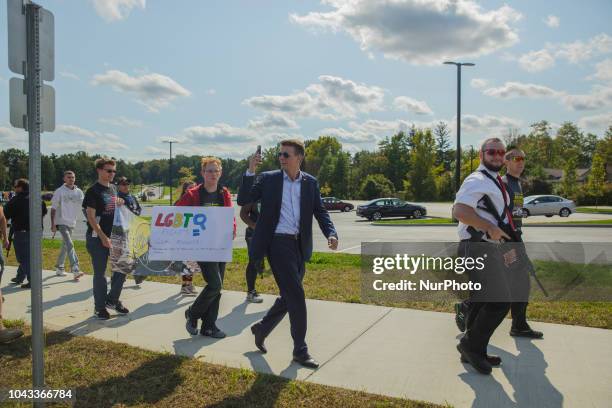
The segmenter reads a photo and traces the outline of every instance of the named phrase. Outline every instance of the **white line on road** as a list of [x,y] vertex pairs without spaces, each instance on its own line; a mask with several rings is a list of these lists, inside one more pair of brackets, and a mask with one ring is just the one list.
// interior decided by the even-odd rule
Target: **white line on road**
[[[350,247],[342,249],[343,250],[339,250],[336,252],[342,252],[357,248],[361,247],[361,243],[360,245]],[[377,242],[382,240],[380,239],[376,239],[371,241],[366,241],[369,242]]]

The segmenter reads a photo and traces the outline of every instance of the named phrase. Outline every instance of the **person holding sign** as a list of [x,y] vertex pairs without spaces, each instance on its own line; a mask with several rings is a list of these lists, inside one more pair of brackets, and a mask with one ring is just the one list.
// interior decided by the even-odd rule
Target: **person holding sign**
[[304,289],[302,283],[305,272],[305,263],[311,259],[313,245],[312,236],[312,217],[316,218],[323,233],[328,240],[328,247],[335,251],[338,246],[338,235],[330,218],[322,203],[318,181],[312,176],[300,170],[305,154],[305,147],[303,141],[292,139],[281,141],[278,155],[282,170],[265,172],[255,177],[256,168],[262,162],[259,151],[249,159],[249,165],[238,194],[238,204],[242,206],[261,200],[261,212],[256,224],[249,250],[250,257],[255,260],[263,259],[266,255],[273,274],[279,288],[280,294],[272,307],[260,322],[252,326],[251,330],[255,337],[255,344],[262,353],[268,352],[263,341],[288,313],[294,345],[293,352],[293,360],[306,367],[317,368],[319,364],[309,353],[305,340],[307,328],[307,315]]
[[[225,269],[225,262],[197,262],[200,268],[207,285],[194,302],[185,312],[186,324],[187,331],[192,335],[198,334],[198,319],[203,321],[200,331],[201,335],[220,339],[226,337],[225,333],[216,326]],[[231,192],[225,187],[218,185],[222,172],[221,161],[215,157],[204,157],[201,161],[201,174],[205,182],[190,189],[176,202],[175,206],[219,206],[232,207]],[[236,224],[234,219],[233,228],[233,238],[236,238]]]

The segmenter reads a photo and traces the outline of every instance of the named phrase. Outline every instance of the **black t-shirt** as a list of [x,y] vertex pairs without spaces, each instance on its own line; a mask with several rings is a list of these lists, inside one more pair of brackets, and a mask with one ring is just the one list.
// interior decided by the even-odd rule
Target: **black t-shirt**
[[522,188],[520,183],[520,179],[514,177],[507,173],[503,178],[503,182],[506,184],[509,196],[510,196],[510,201],[508,206],[512,214],[513,221],[514,225],[518,228],[522,228],[522,221],[524,201],[523,193]]
[[[114,213],[117,197],[117,193],[113,185],[106,187],[97,182],[86,191],[83,203],[83,207],[86,211],[87,207],[95,209],[96,218],[100,227],[106,236],[110,237],[114,219]],[[87,233],[91,234],[93,230],[88,221],[88,226]]]
[[221,187],[216,191],[211,193],[207,191],[203,185],[199,188],[200,206],[224,206],[224,200]]

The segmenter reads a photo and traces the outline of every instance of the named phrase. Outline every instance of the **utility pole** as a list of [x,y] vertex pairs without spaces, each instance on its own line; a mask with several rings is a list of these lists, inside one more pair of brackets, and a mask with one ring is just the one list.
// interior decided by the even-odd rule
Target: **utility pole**
[[457,116],[456,143],[456,152],[455,175],[455,191],[458,191],[460,186],[461,155],[461,66],[474,66],[474,63],[463,63],[457,62],[447,61],[443,64],[455,65],[457,68]]
[[170,187],[170,192],[169,205],[173,204],[172,177],[172,144],[176,143],[180,143],[178,141],[174,140],[165,140],[167,141],[163,141],[163,143],[168,143],[169,145],[169,157],[168,178],[168,183]]

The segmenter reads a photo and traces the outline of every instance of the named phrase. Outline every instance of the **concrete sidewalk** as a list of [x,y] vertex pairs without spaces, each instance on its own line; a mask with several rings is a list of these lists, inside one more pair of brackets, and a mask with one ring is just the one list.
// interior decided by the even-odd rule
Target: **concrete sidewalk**
[[[455,347],[459,337],[452,314],[314,300],[308,300],[309,328],[307,339],[311,353],[323,365],[316,371],[302,368],[291,362],[292,345],[287,317],[266,340],[268,352],[265,356],[257,351],[249,327],[263,316],[274,300],[274,296],[264,295],[264,303],[257,305],[244,303],[244,293],[223,291],[218,326],[229,334],[226,339],[220,340],[188,335],[185,329],[184,310],[194,299],[179,296],[179,286],[145,281],[139,289],[128,279],[121,298],[131,314],[102,321],[93,319],[92,277],[86,274],[79,283],[45,270],[43,274],[45,327],[70,331],[76,335],[88,335],[100,339],[126,343],[147,349],[194,357],[208,362],[251,369],[290,378],[374,393],[464,407],[608,407],[612,398],[612,331],[608,330],[541,323],[532,325],[546,334],[543,340],[514,339],[508,335],[510,321],[505,321],[495,334],[489,352],[501,356],[504,363],[489,376],[483,376],[461,363]],[[9,266],[4,274],[5,318],[30,320],[30,291],[7,285],[16,269]]]

